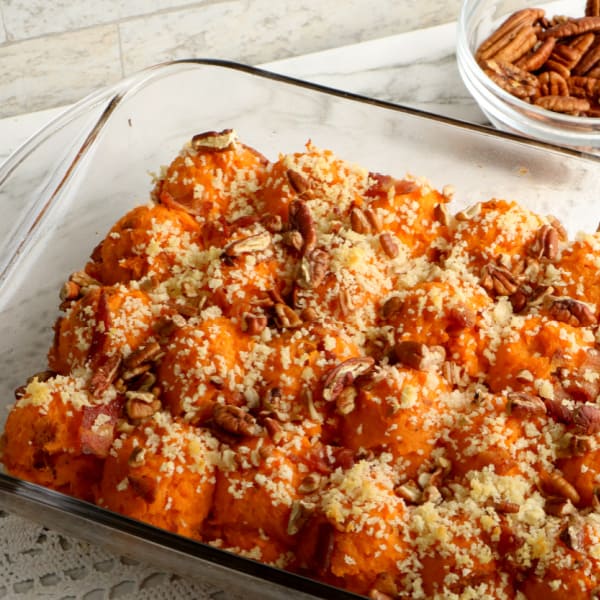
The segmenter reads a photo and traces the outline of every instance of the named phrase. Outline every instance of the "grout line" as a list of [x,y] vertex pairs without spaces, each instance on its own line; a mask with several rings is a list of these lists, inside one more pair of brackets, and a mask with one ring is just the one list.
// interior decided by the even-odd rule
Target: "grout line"
[[[8,34],[3,17],[2,20],[7,39],[0,47],[10,44],[15,44],[30,41],[44,39],[77,32],[94,29],[100,27],[115,25],[120,26],[121,24],[137,20],[182,11],[188,9],[193,9],[222,3],[231,2],[231,0],[213,0],[211,1],[200,1],[189,4],[185,4],[157,10],[149,13],[138,14],[83,26],[57,31],[52,31],[31,36],[15,39],[8,39]],[[2,17],[2,8],[0,0],[0,17]]]

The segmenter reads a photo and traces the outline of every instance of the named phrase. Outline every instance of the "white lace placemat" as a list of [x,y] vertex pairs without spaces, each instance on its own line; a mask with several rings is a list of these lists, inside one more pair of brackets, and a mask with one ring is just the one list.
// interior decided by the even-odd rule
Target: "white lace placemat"
[[153,566],[124,558],[95,546],[58,533],[19,517],[0,511],[0,599],[28,600],[41,598],[55,600],[185,600],[229,600],[231,596],[225,592],[209,585],[190,581],[173,574],[162,572]]

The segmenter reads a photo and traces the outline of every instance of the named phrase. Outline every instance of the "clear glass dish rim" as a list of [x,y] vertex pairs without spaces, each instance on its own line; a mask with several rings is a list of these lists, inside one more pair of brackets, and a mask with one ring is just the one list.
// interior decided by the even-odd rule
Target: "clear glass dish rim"
[[[459,65],[469,72],[475,79],[491,96],[502,101],[502,107],[506,114],[514,121],[524,121],[533,127],[538,126],[545,121],[551,120],[552,124],[546,127],[554,130],[556,135],[570,136],[574,143],[582,144],[589,140],[591,133],[579,130],[583,127],[595,127],[600,129],[600,117],[588,117],[583,120],[579,117],[554,112],[549,115],[549,111],[523,101],[510,94],[492,81],[483,71],[477,63],[467,41],[467,23],[473,10],[480,0],[463,0],[457,23],[457,58],[459,58]],[[530,119],[516,109],[525,110],[539,117],[539,121],[535,119]],[[557,128],[560,125],[570,128],[563,131]],[[593,135],[600,137],[600,130]]]
[[[508,139],[525,146],[546,149],[579,159],[599,163],[600,157],[579,151],[435,114],[309,82],[235,62],[215,59],[185,59],[158,64],[131,76],[108,88],[91,94],[57,116],[15,150],[0,167],[0,188],[14,170],[23,163],[39,141],[47,139],[56,131],[87,111],[104,103],[103,111],[85,138],[63,177],[58,177],[58,185],[51,197],[58,193],[93,144],[99,132],[119,103],[139,86],[148,83],[162,70],[179,65],[197,65],[230,69],[353,101],[408,114],[431,121],[476,132],[480,135]],[[189,557],[228,568],[232,571],[322,598],[350,599],[362,597],[339,588],[233,554],[194,540],[182,537],[175,534],[106,510],[95,505],[13,477],[0,471],[0,506],[2,506],[2,494],[25,500],[38,506],[69,513],[81,519],[91,520],[107,527],[150,542],[167,550],[183,553]],[[31,228],[18,232],[25,237],[31,234]],[[20,248],[13,253],[16,261],[20,253]]]

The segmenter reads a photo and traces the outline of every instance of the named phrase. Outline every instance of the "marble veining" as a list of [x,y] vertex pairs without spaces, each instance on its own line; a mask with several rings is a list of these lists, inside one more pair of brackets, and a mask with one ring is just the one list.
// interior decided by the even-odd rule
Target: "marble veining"
[[43,37],[19,43],[0,46],[0,115],[5,116],[38,110],[76,101],[94,89],[116,82],[121,78],[118,32],[114,24],[62,34],[54,37],[51,45]]
[[[4,26],[0,28],[0,80],[0,118],[68,103],[107,83],[149,66],[175,58],[202,57],[224,58],[252,64],[257,64],[379,38],[453,21],[459,12],[460,0],[443,3],[438,0],[375,0],[368,2],[361,0],[302,0],[298,2],[273,2],[269,0],[164,0],[90,0],[84,3],[65,0],[0,0],[0,14]],[[107,55],[107,38],[97,34],[112,26],[118,35],[112,39],[111,57]],[[15,91],[15,82],[26,72],[26,85]]]
[[129,18],[194,4],[199,5],[211,0],[150,0],[110,0],[79,2],[68,0],[1,0],[0,4],[9,40],[19,40],[103,24]]

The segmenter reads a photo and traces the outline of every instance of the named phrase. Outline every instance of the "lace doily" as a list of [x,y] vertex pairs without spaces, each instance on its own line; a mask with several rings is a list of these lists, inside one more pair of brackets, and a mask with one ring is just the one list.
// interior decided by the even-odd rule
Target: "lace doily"
[[234,596],[210,585],[191,581],[170,573],[165,573],[150,565],[124,558],[93,545],[58,533],[19,517],[0,511],[0,599],[30,600],[39,598],[57,600],[162,600],[166,599],[228,600]]

